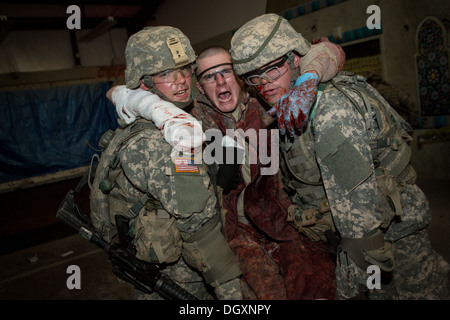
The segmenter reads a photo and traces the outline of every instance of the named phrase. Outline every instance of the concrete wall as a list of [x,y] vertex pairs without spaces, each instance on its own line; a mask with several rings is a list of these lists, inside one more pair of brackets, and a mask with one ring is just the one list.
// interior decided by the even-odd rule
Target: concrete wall
[[[434,179],[450,180],[450,131],[445,132],[441,129],[437,130],[419,129],[414,132],[413,138],[411,163],[417,172],[419,178]],[[437,134],[428,134],[433,132]],[[426,140],[422,137],[427,137]]]

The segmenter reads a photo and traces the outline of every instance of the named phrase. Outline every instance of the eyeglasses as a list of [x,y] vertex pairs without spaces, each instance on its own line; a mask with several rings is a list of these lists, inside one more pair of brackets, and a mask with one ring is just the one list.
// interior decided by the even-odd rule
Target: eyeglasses
[[[210,70],[221,66],[226,65],[232,66],[232,63],[222,63],[224,64],[219,64],[211,67],[207,69],[200,73],[197,77],[198,81],[202,84],[207,84],[214,83],[217,79],[217,74],[220,74],[224,79],[230,77],[234,75],[234,72],[232,67],[228,68],[225,68],[221,70],[216,70],[212,72],[210,72],[206,74],[205,73]],[[202,75],[205,74],[204,76]]]
[[250,75],[245,77],[246,80],[249,85],[253,86],[257,86],[262,84],[262,79],[264,79],[268,82],[271,82],[276,80],[280,77],[285,73],[287,72],[287,68],[283,72],[281,69],[284,65],[287,59],[287,56],[284,56],[282,60],[263,69],[262,70],[258,70],[256,74]]
[[175,82],[178,77],[178,73],[179,73],[186,79],[190,78],[192,75],[192,70],[191,63],[187,65],[179,68],[166,70],[157,74],[153,75],[152,74],[152,79],[155,84],[162,83],[168,83]]

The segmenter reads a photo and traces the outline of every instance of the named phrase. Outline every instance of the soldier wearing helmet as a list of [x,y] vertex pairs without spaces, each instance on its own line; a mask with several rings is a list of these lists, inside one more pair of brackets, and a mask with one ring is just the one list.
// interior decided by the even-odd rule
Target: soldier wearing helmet
[[182,34],[181,31],[175,28],[159,27],[149,27],[132,36],[129,40],[125,50],[125,54],[127,65],[125,72],[126,87],[130,89],[134,89],[138,87],[145,88],[159,95],[166,100],[177,102],[180,107],[189,105],[192,101],[192,91],[189,84],[192,74],[192,64],[196,58],[195,53],[187,37]]
[[[254,87],[261,96],[269,105],[274,106],[268,113],[272,115],[277,115],[279,128],[282,134],[287,130],[292,137],[296,129],[301,130],[317,93],[318,83],[328,81],[342,69],[345,59],[345,55],[342,48],[331,43],[325,38],[317,39],[311,44],[292,28],[288,21],[275,14],[268,14],[247,22],[231,40],[231,55],[236,73],[250,86]],[[320,42],[322,46],[315,45]],[[300,59],[301,55],[305,59]]]
[[[318,85],[317,78],[312,71],[301,67],[312,47],[286,20],[275,14],[267,14],[252,19],[235,32],[231,41],[231,54],[235,70],[249,86],[254,87],[272,108],[269,112],[277,115],[280,133],[290,133],[281,138],[282,167],[284,187],[291,195],[293,204],[288,211],[288,221],[311,240],[335,244],[337,289],[339,299],[355,298],[361,294],[370,299],[448,299],[448,278],[449,264],[431,248],[426,228],[431,218],[429,205],[424,194],[415,183],[416,173],[409,163],[411,152],[411,138],[408,134],[408,125],[363,77],[343,72],[328,78],[328,82]],[[378,270],[376,281],[368,278],[373,269]]]
[[[188,154],[173,149],[160,132],[167,119],[163,118],[157,126],[150,121],[137,117],[131,121],[119,120],[120,127],[112,134],[104,135],[101,140],[102,153],[91,189],[91,221],[107,241],[115,241],[117,231],[116,216],[126,217],[131,239],[129,244],[135,251],[137,258],[160,265],[163,273],[199,299],[242,299],[239,281],[240,270],[236,260],[221,231],[222,227],[216,206],[217,200],[205,164]],[[162,109],[169,101],[182,109],[192,103],[192,63],[195,59],[195,54],[186,36],[174,27],[148,27],[130,37],[125,52],[127,64],[125,76],[127,89],[141,88],[155,93],[158,98],[157,102]],[[162,299],[157,292],[148,295],[137,290],[137,299]],[[125,105],[120,108],[123,113],[129,112]],[[207,289],[212,286],[214,293]]]
[[[259,175],[262,168],[261,162],[251,167],[247,160],[242,164],[225,164],[219,166],[218,184],[223,188],[223,206],[226,212],[225,234],[230,245],[235,253],[241,267],[244,287],[251,290],[244,290],[244,299],[313,299],[318,298],[335,299],[336,295],[334,276],[334,266],[326,250],[326,245],[321,243],[313,243],[298,234],[294,228],[286,222],[287,209],[291,203],[289,199],[279,187],[279,175]],[[196,103],[190,113],[202,122],[204,130],[219,128],[224,135],[229,129],[252,130],[265,130],[273,124],[274,120],[266,111],[259,101],[244,88],[233,72],[229,51],[221,47],[210,47],[200,53],[196,62],[197,86],[202,94],[196,97]],[[153,95],[145,91],[145,99],[138,90],[126,90],[123,86],[113,89],[113,101],[120,114],[121,106],[126,106],[127,110],[148,119],[156,120],[154,114],[142,113],[140,105],[147,104]],[[317,61],[309,57],[310,53],[317,58],[326,55],[322,65],[309,66],[308,70],[314,69],[320,75],[325,66],[337,73],[337,69],[333,67],[337,60],[342,64],[341,57],[330,51],[326,45],[321,43],[313,46],[307,55],[309,61]],[[248,156],[248,143],[244,147]],[[258,272],[253,268],[258,264]],[[267,138],[270,142],[270,131]],[[301,285],[308,282],[308,286]]]

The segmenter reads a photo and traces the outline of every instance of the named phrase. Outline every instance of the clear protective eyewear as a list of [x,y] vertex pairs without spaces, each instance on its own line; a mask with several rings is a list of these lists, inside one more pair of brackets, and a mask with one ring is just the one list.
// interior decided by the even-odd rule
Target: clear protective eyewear
[[[216,65],[215,65],[207,69],[200,73],[197,77],[198,81],[202,84],[207,84],[214,83],[217,79],[217,74],[219,74],[225,79],[230,77],[234,75],[234,71],[232,67],[232,63],[224,63]],[[216,70],[212,72],[205,74],[206,72],[218,67],[222,66],[224,65],[228,65],[231,67],[229,68],[225,68],[221,70]]]
[[254,86],[262,85],[262,79],[266,79],[266,82],[271,82],[276,80],[280,77],[285,73],[287,72],[287,68],[283,71],[279,68],[282,68],[285,63],[287,59],[287,55],[285,56],[284,56],[282,60],[263,69],[258,71],[256,74],[250,75],[245,77],[246,80],[249,85]]
[[152,75],[152,79],[155,84],[162,83],[171,83],[176,81],[179,73],[186,79],[190,78],[192,75],[192,66],[193,65],[189,64],[187,65],[179,68],[166,70],[162,72]]

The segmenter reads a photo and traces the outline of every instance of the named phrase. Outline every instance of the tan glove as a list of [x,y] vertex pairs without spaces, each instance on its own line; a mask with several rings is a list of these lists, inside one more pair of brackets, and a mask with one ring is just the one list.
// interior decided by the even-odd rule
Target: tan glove
[[345,52],[340,46],[331,42],[325,37],[314,39],[311,43],[311,47],[307,54],[300,59],[300,70],[301,74],[312,72],[318,75],[320,82],[326,82],[333,78],[338,72],[342,70],[345,60]]
[[388,272],[392,271],[395,267],[395,249],[394,245],[390,242],[385,241],[382,247],[378,249],[365,251],[365,260],[371,264],[378,265],[384,271]]
[[313,209],[301,210],[297,205],[291,205],[288,209],[288,216],[287,221],[292,225],[299,231],[303,233],[311,240],[316,242],[320,241],[327,242],[327,239],[324,232],[331,229],[334,233],[336,230],[332,218],[331,212],[329,211],[324,214],[319,214],[318,209]]

